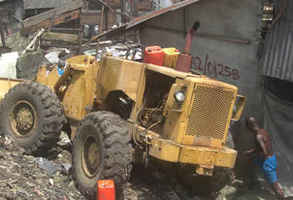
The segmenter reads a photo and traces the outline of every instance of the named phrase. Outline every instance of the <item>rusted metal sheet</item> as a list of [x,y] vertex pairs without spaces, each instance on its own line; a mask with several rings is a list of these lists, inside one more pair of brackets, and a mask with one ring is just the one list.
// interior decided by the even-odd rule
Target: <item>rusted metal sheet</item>
[[[82,11],[80,18],[80,23],[83,24],[98,24],[100,20],[101,14],[101,12],[99,11],[92,11],[88,10],[90,11]],[[110,26],[115,24],[116,22],[116,15],[115,15],[110,12],[107,16],[108,24]]]
[[148,11],[152,9],[152,1],[146,0],[142,0],[135,2],[135,9],[138,11]]
[[268,33],[266,39],[265,44],[265,48],[263,58],[263,75],[284,80],[293,81],[293,67],[292,69],[293,63],[293,14],[292,10],[293,8],[293,0],[285,0],[286,2],[287,8],[283,14],[280,19],[273,27],[272,31]]
[[109,9],[111,12],[115,12],[113,8],[105,1],[101,0],[94,0],[97,2]]
[[47,32],[43,34],[41,38],[42,40],[51,41],[62,41],[70,43],[74,43],[75,44],[79,42],[79,40],[78,35],[65,33],[57,33],[51,32]]
[[83,2],[80,0],[78,1],[74,1],[74,3],[72,3],[68,4],[61,8],[56,8],[32,17],[27,18],[24,22],[24,28],[22,29],[22,33],[28,34],[26,33],[34,32],[41,28],[48,28],[54,25],[65,23],[72,20],[77,19],[80,17],[80,11],[83,6]]
[[101,38],[106,36],[109,37],[113,36],[122,35],[125,31],[126,25],[128,24],[125,24],[116,28],[107,30],[108,31],[104,31],[95,36],[85,43],[82,45],[85,46],[92,42],[96,41]]
[[149,14],[139,17],[136,18],[128,23],[127,28],[128,29],[133,27],[137,25],[147,21],[151,19],[166,13],[174,11],[192,4],[197,2],[200,0],[187,0],[180,2],[166,8],[165,8],[152,12]]
[[50,8],[54,8],[63,7],[61,6],[65,5],[69,3],[72,3],[73,0],[24,0],[24,8],[27,9],[35,9]]
[[65,47],[67,48],[78,49],[80,43],[79,36],[75,34],[63,33],[49,32],[47,32],[43,34],[40,41],[42,42],[40,43],[42,48],[45,47],[59,47],[63,48]]
[[120,8],[120,0],[106,0],[107,4],[111,6],[113,8]]

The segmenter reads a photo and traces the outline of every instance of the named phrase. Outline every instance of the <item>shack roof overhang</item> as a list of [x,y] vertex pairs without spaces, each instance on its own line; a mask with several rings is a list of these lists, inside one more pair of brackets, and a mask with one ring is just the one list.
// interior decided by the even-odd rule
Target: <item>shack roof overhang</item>
[[199,1],[201,0],[184,0],[186,1],[179,2],[168,7],[158,10],[152,12],[146,15],[139,17],[136,18],[127,23],[126,29],[130,29],[145,22],[157,17],[173,11],[181,9]]
[[110,38],[114,35],[114,36],[118,34],[116,33],[126,32],[130,29],[137,27],[150,20],[158,17],[171,12],[184,8],[193,4],[200,1],[201,0],[184,0],[186,1],[179,2],[172,5],[168,7],[158,10],[151,12],[150,13],[143,16],[138,17],[134,19],[127,23],[123,24],[123,25],[116,28],[110,29],[101,33],[90,40],[90,42],[91,42],[98,39],[103,37],[106,36]]

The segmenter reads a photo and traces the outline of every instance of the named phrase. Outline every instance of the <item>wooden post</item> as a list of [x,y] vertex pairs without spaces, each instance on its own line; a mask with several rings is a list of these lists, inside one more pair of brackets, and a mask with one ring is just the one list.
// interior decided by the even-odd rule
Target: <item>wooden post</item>
[[[83,35],[83,27],[84,29],[82,22],[81,17],[79,19],[79,35],[78,39],[79,41],[78,54],[82,53],[81,52],[82,41]],[[81,16],[82,8],[79,9],[80,13],[80,16]]]
[[109,10],[108,8],[105,8],[104,20],[105,24],[105,30],[108,30],[108,24],[109,26],[108,22]]
[[1,40],[3,48],[6,48],[5,38],[5,34],[4,31],[5,31],[3,26],[2,25],[1,23],[0,26],[0,30],[1,36]]
[[121,14],[121,20],[123,24],[126,23],[126,19],[124,13],[125,15],[125,0],[120,0],[120,4]]

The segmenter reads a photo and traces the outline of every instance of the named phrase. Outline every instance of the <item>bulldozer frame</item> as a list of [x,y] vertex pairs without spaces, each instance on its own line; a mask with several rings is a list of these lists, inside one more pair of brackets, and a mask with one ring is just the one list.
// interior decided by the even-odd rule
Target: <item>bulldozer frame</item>
[[[164,114],[169,119],[167,123],[172,125],[163,127],[165,133],[160,133],[140,125],[137,121],[137,116],[140,109],[143,105],[146,82],[145,78],[147,71],[159,74],[174,80],[174,84],[170,88],[170,94],[174,94],[176,89],[188,84],[207,84],[211,87],[216,86],[229,87],[228,84],[209,79],[204,76],[188,74],[164,67],[124,60],[112,57],[106,57],[98,64],[93,57],[85,56],[77,56],[67,60],[68,65],[63,75],[59,79],[56,70],[46,76],[46,68],[41,68],[37,77],[37,81],[51,87],[55,92],[63,104],[66,117],[73,123],[72,130],[75,130],[74,122],[82,120],[88,113],[100,110],[108,109],[121,115],[118,110],[111,110],[108,98],[114,92],[120,91],[123,94],[131,99],[135,102],[134,108],[130,110],[126,118],[129,122],[131,135],[134,141],[148,148],[148,154],[158,159],[176,163],[196,164],[196,173],[204,175],[212,175],[214,166],[233,168],[236,158],[237,152],[222,145],[226,139],[230,120],[227,120],[224,128],[225,136],[221,139],[202,137],[194,139],[194,135],[185,135],[187,123],[176,123],[181,120],[181,121],[190,117],[191,108],[191,104],[178,108],[174,108],[175,104],[172,97],[168,99],[165,106]],[[234,90],[231,101],[235,102],[237,97],[241,99],[240,106],[235,114],[235,120],[240,117],[245,101],[244,97],[237,96],[237,88],[230,86]],[[186,95],[186,99],[192,99],[194,86],[189,86]],[[232,118],[233,110],[233,106],[231,103],[227,117]],[[177,115],[182,112],[181,119]]]
[[[96,178],[113,178],[119,183],[123,180],[128,180],[125,170],[132,161],[130,143],[131,141],[137,151],[141,151],[143,164],[147,164],[150,157],[167,162],[193,165],[197,174],[212,176],[215,167],[234,168],[237,152],[225,146],[230,120],[239,120],[245,104],[245,97],[238,95],[237,87],[204,76],[187,73],[164,67],[106,56],[98,63],[94,57],[82,55],[69,58],[66,62],[63,76],[58,74],[57,67],[50,71],[45,66],[39,69],[35,82],[23,82],[16,80],[12,83],[5,81],[11,88],[1,103],[2,114],[0,126],[7,134],[11,134],[18,143],[33,153],[52,146],[59,135],[61,128],[70,134],[73,141],[73,176],[81,192],[90,197],[95,196]],[[8,121],[3,115],[14,116],[21,119],[16,111],[11,112],[15,107],[13,101],[18,102],[24,100],[33,102],[26,104],[30,107],[36,107],[33,116],[40,117],[47,117],[45,121],[37,118],[29,129],[29,134],[19,136],[7,125]],[[16,127],[25,123],[16,121]],[[128,125],[123,125],[126,120]],[[37,131],[32,130],[36,127]]]

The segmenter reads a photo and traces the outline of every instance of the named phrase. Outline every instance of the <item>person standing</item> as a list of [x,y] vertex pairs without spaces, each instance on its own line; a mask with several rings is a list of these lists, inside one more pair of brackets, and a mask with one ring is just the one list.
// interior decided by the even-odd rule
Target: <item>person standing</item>
[[277,160],[272,147],[272,142],[271,137],[267,131],[259,127],[258,123],[254,117],[249,117],[246,119],[248,128],[255,134],[255,148],[245,151],[244,154],[249,156],[254,159],[253,160],[262,170],[263,171],[266,178],[279,198],[283,199],[285,198],[284,193],[278,181],[277,172],[276,170],[277,166]]
[[0,33],[2,45],[3,48],[6,48],[5,38],[5,34],[7,34],[8,33],[7,26],[0,18]]

